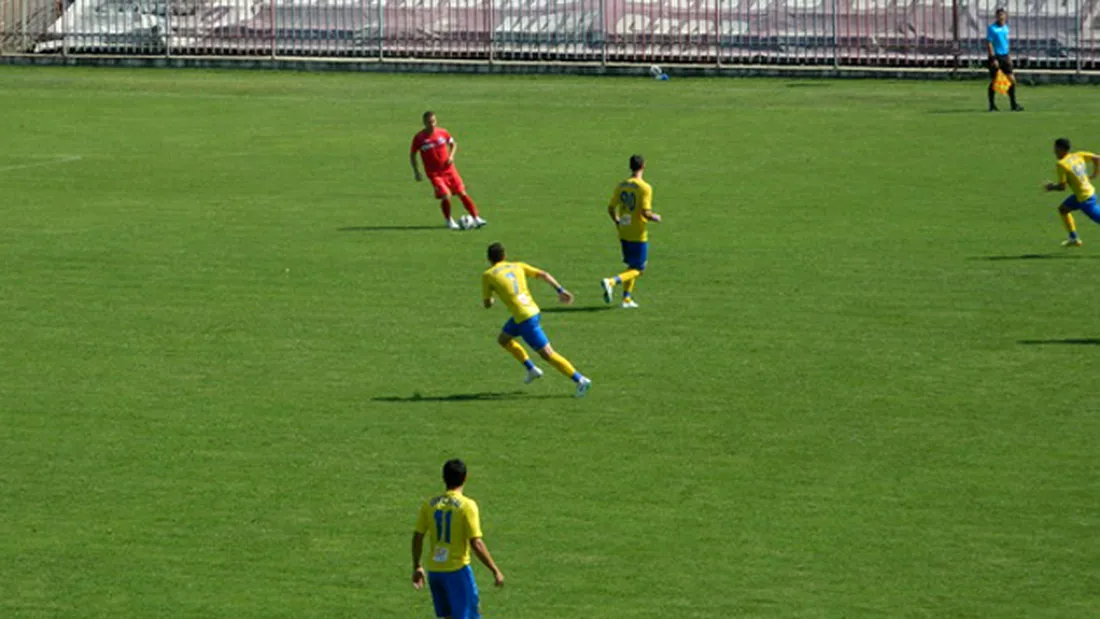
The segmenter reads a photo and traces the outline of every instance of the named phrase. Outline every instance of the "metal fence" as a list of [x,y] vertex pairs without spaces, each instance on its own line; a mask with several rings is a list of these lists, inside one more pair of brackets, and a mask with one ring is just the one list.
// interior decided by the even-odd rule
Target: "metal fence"
[[104,54],[176,56],[229,55],[379,59],[444,59],[660,63],[936,67],[967,67],[985,59],[984,32],[996,5],[1008,9],[1015,53],[1020,68],[1100,70],[1100,0],[652,0],[0,0],[0,51],[6,54]]

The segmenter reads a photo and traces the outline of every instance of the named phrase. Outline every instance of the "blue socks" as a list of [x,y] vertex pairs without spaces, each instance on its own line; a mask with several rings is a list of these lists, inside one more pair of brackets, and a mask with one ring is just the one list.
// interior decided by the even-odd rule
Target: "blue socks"
[[528,359],[523,362],[524,367],[529,370],[533,370],[535,366],[533,362],[529,359]]
[[575,383],[579,383],[583,376],[580,372],[574,372],[574,373],[571,378]]

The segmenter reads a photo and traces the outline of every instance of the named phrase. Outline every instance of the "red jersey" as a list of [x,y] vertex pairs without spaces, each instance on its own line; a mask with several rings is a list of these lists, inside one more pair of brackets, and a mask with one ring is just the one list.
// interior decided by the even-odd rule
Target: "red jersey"
[[449,156],[448,144],[454,144],[454,140],[446,130],[438,127],[430,134],[426,134],[422,131],[415,135],[412,142],[410,153],[420,152],[426,175],[430,177],[445,173],[454,166],[447,163]]

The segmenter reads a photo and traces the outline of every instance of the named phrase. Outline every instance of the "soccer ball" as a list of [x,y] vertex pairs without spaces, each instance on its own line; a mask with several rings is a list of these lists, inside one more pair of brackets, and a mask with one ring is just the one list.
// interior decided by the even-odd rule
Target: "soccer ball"
[[476,223],[473,217],[468,214],[464,214],[459,218],[458,223],[459,227],[464,230],[468,230],[476,228]]

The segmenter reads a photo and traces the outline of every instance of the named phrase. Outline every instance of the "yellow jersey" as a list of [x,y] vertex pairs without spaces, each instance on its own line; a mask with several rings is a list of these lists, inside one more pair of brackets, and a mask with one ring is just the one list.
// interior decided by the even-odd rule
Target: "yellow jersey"
[[475,501],[465,496],[460,491],[449,490],[444,494],[430,498],[420,508],[415,530],[429,540],[429,559],[424,567],[430,572],[453,572],[461,569],[470,563],[470,540],[482,537],[478,505]]
[[652,210],[652,187],[640,178],[630,177],[617,185],[611,198],[609,206],[615,210],[619,223],[618,227],[620,239],[635,242],[644,242],[648,240],[647,225],[648,221],[647,216]]
[[1096,191],[1090,180],[1088,172],[1088,161],[1097,156],[1092,153],[1083,151],[1069,153],[1057,162],[1056,169],[1058,183],[1067,185],[1073,192],[1079,201],[1084,201],[1095,195]]
[[491,299],[494,292],[508,308],[512,315],[515,322],[520,323],[538,314],[540,310],[531,296],[527,283],[527,277],[536,277],[541,271],[525,263],[503,261],[494,265],[485,271],[482,276],[482,297],[486,300]]

